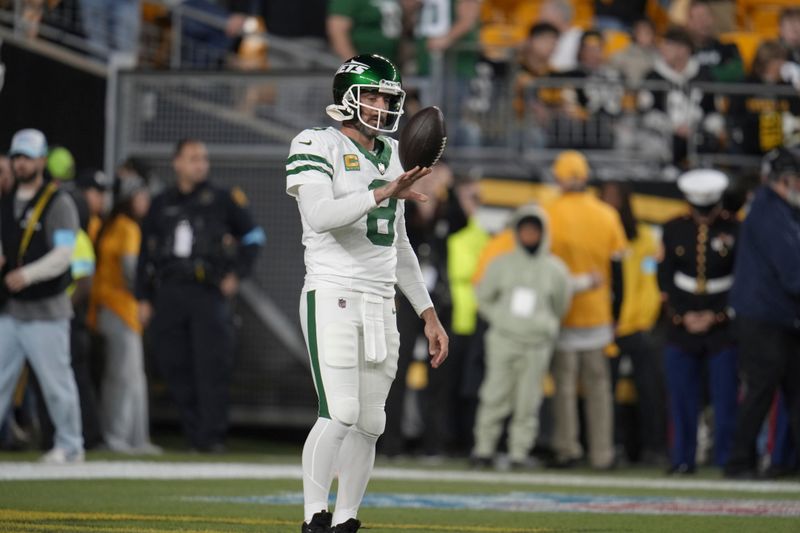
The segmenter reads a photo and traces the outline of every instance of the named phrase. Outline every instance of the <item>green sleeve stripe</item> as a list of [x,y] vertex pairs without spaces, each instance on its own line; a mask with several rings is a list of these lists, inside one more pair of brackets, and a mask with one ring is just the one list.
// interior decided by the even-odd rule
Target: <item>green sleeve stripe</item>
[[316,171],[325,174],[333,180],[333,174],[325,168],[313,165],[303,165],[301,166],[297,166],[291,169],[287,169],[287,176],[298,174],[305,171]]
[[321,373],[318,347],[317,342],[316,311],[315,291],[312,290],[307,293],[307,313],[308,345],[312,371],[319,401],[319,406],[318,417],[331,419],[329,411]]
[[297,161],[307,161],[321,163],[325,165],[332,171],[334,167],[324,158],[316,155],[310,154],[296,154],[291,156],[287,160],[287,165],[288,165]]

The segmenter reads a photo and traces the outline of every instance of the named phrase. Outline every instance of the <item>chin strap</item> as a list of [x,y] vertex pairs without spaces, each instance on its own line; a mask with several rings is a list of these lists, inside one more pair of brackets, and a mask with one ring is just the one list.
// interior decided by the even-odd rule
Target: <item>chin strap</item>
[[353,110],[349,106],[341,105],[331,104],[326,107],[326,113],[333,119],[337,121],[343,121],[352,119],[355,115]]

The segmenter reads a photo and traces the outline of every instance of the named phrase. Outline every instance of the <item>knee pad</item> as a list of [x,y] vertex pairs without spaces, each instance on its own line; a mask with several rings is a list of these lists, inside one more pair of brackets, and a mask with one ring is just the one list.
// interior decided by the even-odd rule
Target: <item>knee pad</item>
[[358,398],[346,397],[329,397],[329,410],[332,418],[347,426],[351,426],[357,423],[359,419],[360,409],[360,404]]
[[352,368],[358,365],[359,344],[358,346],[359,337],[357,328],[352,325],[334,322],[327,325],[324,330],[323,335],[323,339],[324,361],[326,365],[335,368]]
[[385,411],[381,408],[370,408],[362,411],[361,415],[358,421],[357,427],[363,432],[369,435],[376,437],[380,436],[384,432],[386,420],[386,416]]

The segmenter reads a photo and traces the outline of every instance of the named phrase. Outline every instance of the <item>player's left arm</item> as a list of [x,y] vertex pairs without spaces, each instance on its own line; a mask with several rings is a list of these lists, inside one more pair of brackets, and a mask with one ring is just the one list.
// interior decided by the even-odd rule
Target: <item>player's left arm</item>
[[425,284],[416,254],[414,252],[407,235],[402,209],[398,214],[396,247],[397,253],[397,283],[401,290],[417,313],[425,321],[424,333],[429,343],[429,354],[431,358],[431,366],[436,369],[444,362],[448,355],[449,339],[438,317]]

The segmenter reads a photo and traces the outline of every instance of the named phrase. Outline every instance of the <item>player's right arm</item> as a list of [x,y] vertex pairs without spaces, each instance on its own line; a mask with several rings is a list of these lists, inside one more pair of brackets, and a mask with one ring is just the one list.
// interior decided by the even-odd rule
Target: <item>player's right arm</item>
[[333,183],[334,173],[334,152],[316,130],[305,130],[293,139],[286,166],[287,184],[287,193],[296,198],[304,219],[315,232],[322,233],[353,224],[377,206],[373,191],[365,191],[337,198],[334,195]]

